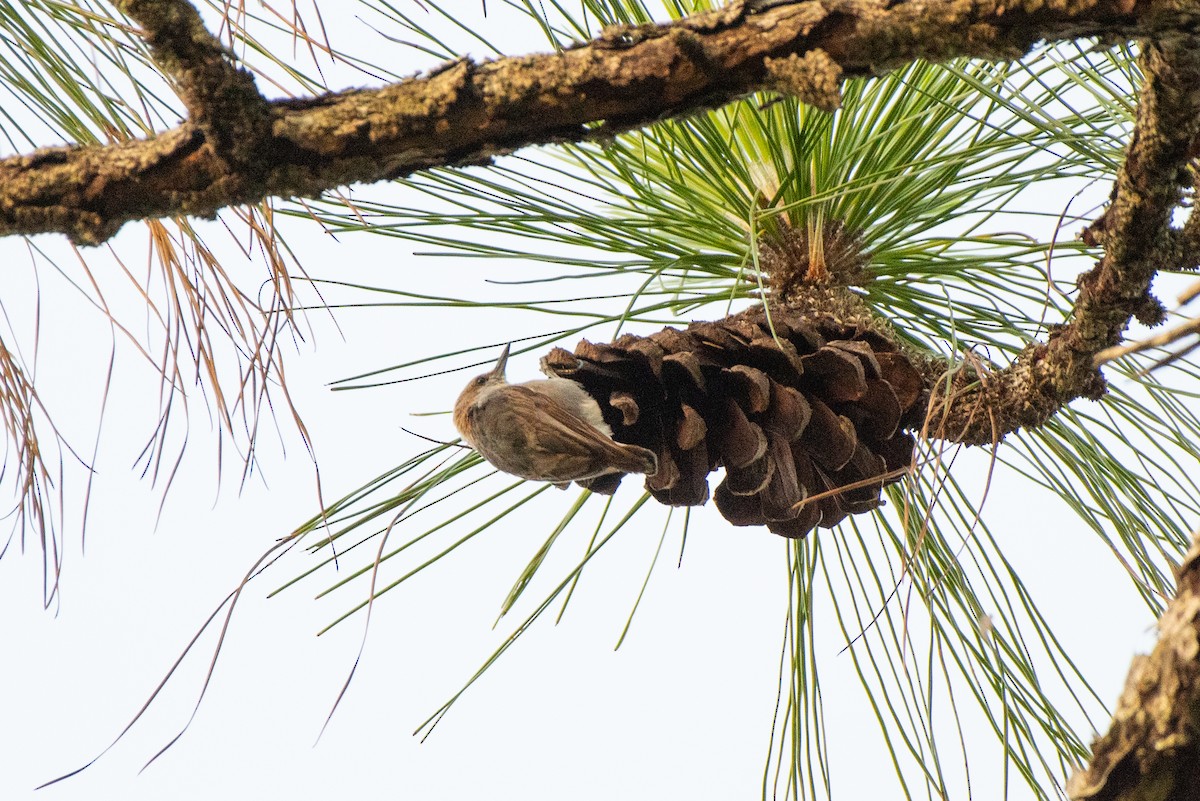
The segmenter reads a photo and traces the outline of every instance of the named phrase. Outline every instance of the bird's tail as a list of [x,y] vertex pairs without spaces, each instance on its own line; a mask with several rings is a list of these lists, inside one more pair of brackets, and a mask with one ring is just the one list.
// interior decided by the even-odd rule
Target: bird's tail
[[656,454],[651,450],[638,446],[618,442],[623,457],[620,463],[612,465],[623,472],[644,474],[649,477],[655,475],[658,469],[658,460]]

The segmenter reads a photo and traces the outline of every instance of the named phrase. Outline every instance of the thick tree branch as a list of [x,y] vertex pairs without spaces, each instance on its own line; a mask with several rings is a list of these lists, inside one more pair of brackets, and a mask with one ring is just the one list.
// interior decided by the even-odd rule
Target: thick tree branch
[[1190,801],[1196,798],[1200,782],[1200,673],[1200,531],[1178,571],[1176,595],[1159,621],[1159,639],[1150,655],[1135,657],[1109,731],[1094,742],[1091,764],[1073,776],[1066,789],[1074,801]]
[[1142,44],[1141,66],[1145,75],[1133,134],[1106,212],[1084,232],[1084,241],[1104,246],[1105,256],[1078,281],[1079,291],[1071,321],[1050,335],[1046,343],[1031,346],[1013,366],[990,375],[954,396],[935,434],[949,440],[982,445],[1017,429],[1042,424],[1066,404],[1079,397],[1100,398],[1106,385],[1095,361],[1096,353],[1117,344],[1132,317],[1151,325],[1163,321],[1164,311],[1148,290],[1156,271],[1187,260],[1180,252],[1181,232],[1171,228],[1171,215],[1180,204],[1183,187],[1192,185],[1195,176],[1189,168],[1200,133],[1200,46],[1195,38],[1179,36]]
[[228,161],[230,171],[253,172],[259,167],[263,147],[270,138],[270,110],[268,101],[259,94],[252,75],[247,71],[236,67],[234,55],[208,32],[195,8],[186,0],[115,0],[116,7],[140,25],[145,39],[157,64],[173,82],[188,112],[190,121],[200,128],[217,155]]
[[261,107],[245,86],[244,73],[217,64],[219,47],[180,0],[126,0],[118,4],[141,23],[164,70],[174,77],[192,116],[186,124],[152,139],[98,148],[56,148],[0,161],[0,235],[61,232],[84,244],[101,243],[131,219],[181,214],[212,216],[220,208],[276,196],[311,196],[347,183],[378,181],[434,166],[482,163],[526,145],[596,138],[723,103],[771,86],[798,92],[823,106],[834,101],[829,86],[844,77],[877,75],[917,58],[940,60],[961,56],[1006,60],[1019,57],[1037,42],[1100,36],[1128,39],[1200,30],[1200,5],[1194,0],[966,0],[887,2],[883,0],[739,0],[727,8],[666,25],[608,31],[598,40],[561,53],[502,59],[488,63],[454,62],[429,75],[376,90],[350,91],[302,101],[275,101]]

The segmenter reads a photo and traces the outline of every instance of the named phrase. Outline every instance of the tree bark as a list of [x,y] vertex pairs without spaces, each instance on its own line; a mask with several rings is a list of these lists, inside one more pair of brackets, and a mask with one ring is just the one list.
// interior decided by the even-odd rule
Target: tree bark
[[738,0],[726,8],[667,24],[607,30],[596,40],[559,53],[447,64],[427,75],[378,89],[347,91],[309,99],[267,101],[258,96],[232,56],[204,31],[194,10],[184,0],[122,0],[116,4],[142,27],[160,67],[173,79],[190,113],[187,123],[154,137],[106,146],[50,148],[0,161],[0,235],[60,232],[83,244],[101,244],[128,221],[172,215],[212,216],[221,208],[271,197],[310,197],[341,185],[390,179],[434,166],[480,164],[528,145],[602,138],[665,118],[696,112],[765,89],[787,90],[826,108],[836,103],[836,87],[843,78],[877,75],[918,58],[941,60],[962,56],[999,60],[1017,59],[1035,43],[1098,36],[1127,39],[1196,31],[1200,7],[1194,0],[1078,0],[1074,2],[963,0],[952,2],[857,0]]
[[1194,246],[1181,245],[1190,230],[1172,228],[1172,215],[1180,208],[1184,187],[1195,182],[1195,172],[1188,168],[1200,139],[1200,49],[1197,38],[1173,38],[1143,43],[1139,62],[1145,77],[1140,91],[1134,130],[1105,211],[1082,235],[1087,243],[1104,247],[1104,254],[1093,269],[1078,278],[1079,291],[1070,321],[1052,332],[1045,343],[1032,343],[1013,365],[990,375],[975,370],[972,384],[947,396],[942,413],[932,415],[931,435],[966,444],[985,444],[1021,428],[1042,425],[1070,401],[1083,397],[1098,399],[1107,391],[1096,355],[1119,342],[1131,318],[1153,327],[1165,320],[1165,311],[1149,290],[1158,270],[1185,264],[1194,269],[1198,255]]
[[1176,595],[1159,621],[1160,639],[1150,655],[1135,657],[1109,731],[1094,742],[1091,764],[1073,776],[1066,789],[1073,801],[1192,801],[1200,796],[1200,648],[1200,531],[1178,572]]

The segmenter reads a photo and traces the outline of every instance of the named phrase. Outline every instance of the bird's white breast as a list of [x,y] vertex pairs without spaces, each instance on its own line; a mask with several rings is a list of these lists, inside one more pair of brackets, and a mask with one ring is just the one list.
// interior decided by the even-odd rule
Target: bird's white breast
[[554,377],[526,382],[523,385],[552,398],[559,406],[568,410],[611,438],[612,430],[604,420],[599,404],[578,382],[568,379]]

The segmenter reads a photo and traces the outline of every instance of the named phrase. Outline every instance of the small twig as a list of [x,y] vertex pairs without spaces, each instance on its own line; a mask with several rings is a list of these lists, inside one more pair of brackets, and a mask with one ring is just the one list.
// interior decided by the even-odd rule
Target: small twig
[[1093,358],[1093,365],[1097,367],[1122,357],[1150,349],[1163,347],[1192,334],[1200,334],[1200,318],[1194,318],[1183,324],[1146,339],[1106,348],[1097,353]]
[[1198,296],[1200,296],[1200,281],[1196,281],[1178,295],[1178,303],[1181,307],[1188,304]]

